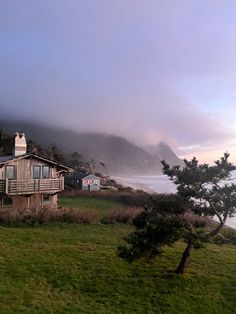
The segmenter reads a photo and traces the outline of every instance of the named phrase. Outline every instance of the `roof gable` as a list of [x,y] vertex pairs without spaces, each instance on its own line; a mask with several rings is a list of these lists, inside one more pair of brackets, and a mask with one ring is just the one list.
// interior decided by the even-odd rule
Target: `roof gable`
[[90,175],[86,175],[83,179],[100,179],[100,178],[92,174],[88,174]]
[[100,181],[100,178],[92,174],[80,173],[74,173],[72,176],[72,178],[77,180],[88,179],[99,179]]
[[0,159],[0,164],[4,164],[9,162],[12,161],[22,159],[31,158],[46,162],[47,163],[51,165],[53,165],[58,168],[64,171],[68,172],[72,172],[73,170],[73,169],[69,167],[51,160],[37,155],[31,153],[27,153],[27,154],[19,156],[20,157],[12,156],[14,155],[8,156],[1,156]]

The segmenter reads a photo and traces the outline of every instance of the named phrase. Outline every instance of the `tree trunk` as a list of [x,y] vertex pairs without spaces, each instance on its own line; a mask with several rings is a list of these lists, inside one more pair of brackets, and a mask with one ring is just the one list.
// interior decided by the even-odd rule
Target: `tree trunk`
[[175,273],[179,274],[183,274],[190,261],[190,258],[193,247],[192,241],[190,240],[189,240],[184,252],[183,253],[181,261],[179,265],[175,271]]
[[208,238],[210,239],[214,238],[217,234],[218,236],[218,234],[223,228],[225,224],[224,222],[222,223],[221,223],[213,230],[208,234]]

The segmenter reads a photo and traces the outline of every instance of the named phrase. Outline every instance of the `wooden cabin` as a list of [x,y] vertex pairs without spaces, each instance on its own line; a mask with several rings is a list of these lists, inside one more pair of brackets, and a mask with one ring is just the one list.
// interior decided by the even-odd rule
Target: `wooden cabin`
[[37,209],[44,207],[57,208],[57,194],[63,190],[64,190],[64,174],[70,172],[72,169],[64,165],[59,164],[46,158],[29,153],[26,153],[27,150],[26,139],[24,134],[19,135],[18,132],[15,137],[15,145],[13,155],[9,156],[0,156],[0,208]]
[[91,191],[96,191],[100,190],[100,177],[98,177],[93,174],[87,174],[75,172],[70,177],[70,181],[77,189]]

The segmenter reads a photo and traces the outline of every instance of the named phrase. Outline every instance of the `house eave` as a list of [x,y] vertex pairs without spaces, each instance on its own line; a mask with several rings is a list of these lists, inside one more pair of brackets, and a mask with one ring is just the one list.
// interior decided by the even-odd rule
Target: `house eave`
[[15,157],[16,156],[12,156],[12,158],[7,159],[0,162],[0,167],[2,164],[2,166],[13,161],[23,159],[30,158],[34,158],[45,162],[55,166],[61,170],[58,171],[66,173],[70,173],[74,171],[73,169],[67,166],[56,162],[41,156],[36,155],[31,153],[28,153],[23,155]]

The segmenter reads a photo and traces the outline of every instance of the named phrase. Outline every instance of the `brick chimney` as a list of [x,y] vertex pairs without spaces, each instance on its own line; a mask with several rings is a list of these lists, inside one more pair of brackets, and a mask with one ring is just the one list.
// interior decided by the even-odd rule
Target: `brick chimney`
[[26,140],[25,135],[23,132],[22,134],[16,133],[15,136],[15,148],[14,146],[13,154],[15,157],[20,156],[26,154],[27,148]]

